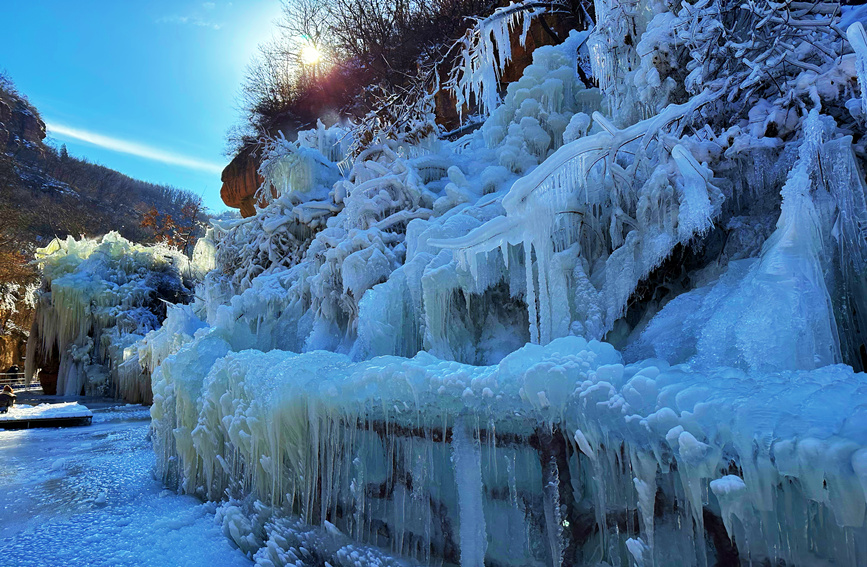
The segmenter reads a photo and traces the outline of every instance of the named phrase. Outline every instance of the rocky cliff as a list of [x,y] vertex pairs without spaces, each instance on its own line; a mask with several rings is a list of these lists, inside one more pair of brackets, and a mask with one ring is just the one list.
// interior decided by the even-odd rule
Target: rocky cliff
[[33,107],[23,99],[7,95],[5,96],[0,95],[0,151],[16,158],[31,161],[44,157],[44,147],[42,143],[46,136],[46,126]]
[[220,194],[223,201],[227,206],[239,209],[243,217],[253,216],[255,212],[255,194],[264,179],[258,174],[259,160],[258,147],[252,147],[248,146],[240,151],[224,169],[221,176],[222,184]]

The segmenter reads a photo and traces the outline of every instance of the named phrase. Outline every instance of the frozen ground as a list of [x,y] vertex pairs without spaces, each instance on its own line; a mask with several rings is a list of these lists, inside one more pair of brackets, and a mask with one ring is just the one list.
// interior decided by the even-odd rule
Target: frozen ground
[[214,522],[213,505],[202,504],[196,499],[166,491],[151,473],[155,457],[148,438],[149,413],[143,406],[125,406],[94,411],[93,426],[61,429],[40,429],[17,431],[0,431],[0,485],[4,491],[0,506],[0,561],[4,566],[64,566],[69,565],[108,566],[135,565],[222,566],[249,565],[250,561],[231,545]]

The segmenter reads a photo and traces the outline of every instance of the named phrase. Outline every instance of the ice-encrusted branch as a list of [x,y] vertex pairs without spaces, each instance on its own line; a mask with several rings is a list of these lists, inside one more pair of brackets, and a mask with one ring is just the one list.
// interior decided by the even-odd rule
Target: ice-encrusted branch
[[[507,212],[507,216],[494,219],[463,237],[451,239],[432,239],[429,244],[448,249],[467,249],[481,247],[489,250],[500,246],[502,238],[519,220],[517,214],[526,204],[531,196],[553,178],[564,173],[565,168],[578,161],[581,168],[580,177],[584,179],[593,165],[603,159],[613,171],[618,152],[628,143],[641,140],[641,146],[644,150],[654,138],[672,124],[690,115],[703,106],[721,96],[721,91],[706,90],[683,105],[671,105],[656,116],[623,129],[614,127],[598,113],[594,113],[594,120],[603,127],[603,132],[581,138],[563,146],[529,174],[517,180],[503,200],[503,206]],[[635,167],[635,161],[630,169]]]
[[[588,266],[598,266],[599,259],[612,268],[589,274],[581,267],[575,278],[595,277],[598,285],[589,285],[577,300],[588,315],[583,323],[585,335],[600,339],[623,313],[631,294],[640,281],[664,260],[678,243],[684,243],[709,229],[724,197],[710,182],[712,173],[681,144],[672,144],[683,124],[701,107],[717,99],[725,91],[707,89],[684,104],[667,106],[656,116],[621,129],[596,112],[593,118],[602,131],[567,143],[526,176],[517,180],[502,201],[506,216],[496,217],[459,238],[428,240],[428,244],[453,251],[458,264],[469,271],[475,281],[491,281],[496,279],[486,253],[500,249],[507,270],[512,247],[519,247],[524,257],[530,341],[545,344],[563,330],[556,331],[553,297],[559,276],[553,257],[561,249],[583,258]],[[648,202],[663,214],[647,216]],[[626,270],[617,265],[629,257]]]
[[461,53],[459,62],[452,70],[447,87],[455,93],[458,112],[462,114],[464,105],[470,105],[474,100],[482,114],[487,114],[500,103],[499,82],[506,67],[512,59],[511,40],[511,31],[521,25],[522,30],[518,41],[523,48],[533,19],[549,14],[565,10],[565,6],[558,1],[544,2],[524,1],[499,8],[491,15],[483,19],[479,19],[451,49],[460,48]]
[[440,91],[440,82],[437,64],[420,64],[419,72],[411,80],[409,86],[390,92],[380,88],[380,92],[375,96],[376,100],[371,111],[367,113],[351,131],[351,145],[346,156],[357,157],[369,146],[378,144],[386,140],[392,140],[404,143],[409,147],[418,146],[427,138],[440,132],[440,127],[436,124],[435,105],[435,94]]
[[744,3],[739,0],[699,0],[693,4],[684,3],[672,25],[676,28],[676,37],[689,51],[691,59],[687,67],[689,74],[686,80],[686,88],[695,89],[726,84],[727,100],[732,101],[770,87],[780,95],[789,75],[788,66],[820,74],[840,56],[839,48],[842,35],[838,25],[840,10],[839,3],[816,2],[779,3],[767,0],[757,0]]

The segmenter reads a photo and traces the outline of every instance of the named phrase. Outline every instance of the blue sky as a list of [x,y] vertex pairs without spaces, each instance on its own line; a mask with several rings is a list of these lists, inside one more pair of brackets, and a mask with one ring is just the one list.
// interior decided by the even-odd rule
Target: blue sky
[[220,172],[229,159],[224,156],[226,130],[238,121],[237,96],[244,72],[257,47],[274,33],[273,22],[280,16],[280,0],[236,0],[232,2],[142,1],[116,0],[14,0],[4,5],[0,28],[4,46],[0,56],[0,69],[6,69],[19,89],[38,108],[49,127],[49,135],[59,144],[65,142],[70,153],[102,164],[136,178],[179,186],[202,195],[207,206],[216,212],[226,209],[219,197]]

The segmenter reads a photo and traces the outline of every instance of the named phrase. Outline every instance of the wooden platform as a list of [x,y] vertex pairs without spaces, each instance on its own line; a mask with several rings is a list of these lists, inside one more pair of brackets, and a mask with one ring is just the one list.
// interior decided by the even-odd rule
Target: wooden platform
[[92,416],[83,416],[81,417],[70,417],[40,418],[5,420],[0,420],[0,429],[12,430],[37,428],[58,427],[67,427],[89,425],[91,424]]
[[87,407],[74,402],[50,404],[45,403],[34,406],[19,404],[12,406],[7,413],[0,414],[0,429],[19,429],[63,427],[90,425],[92,420],[93,414]]

